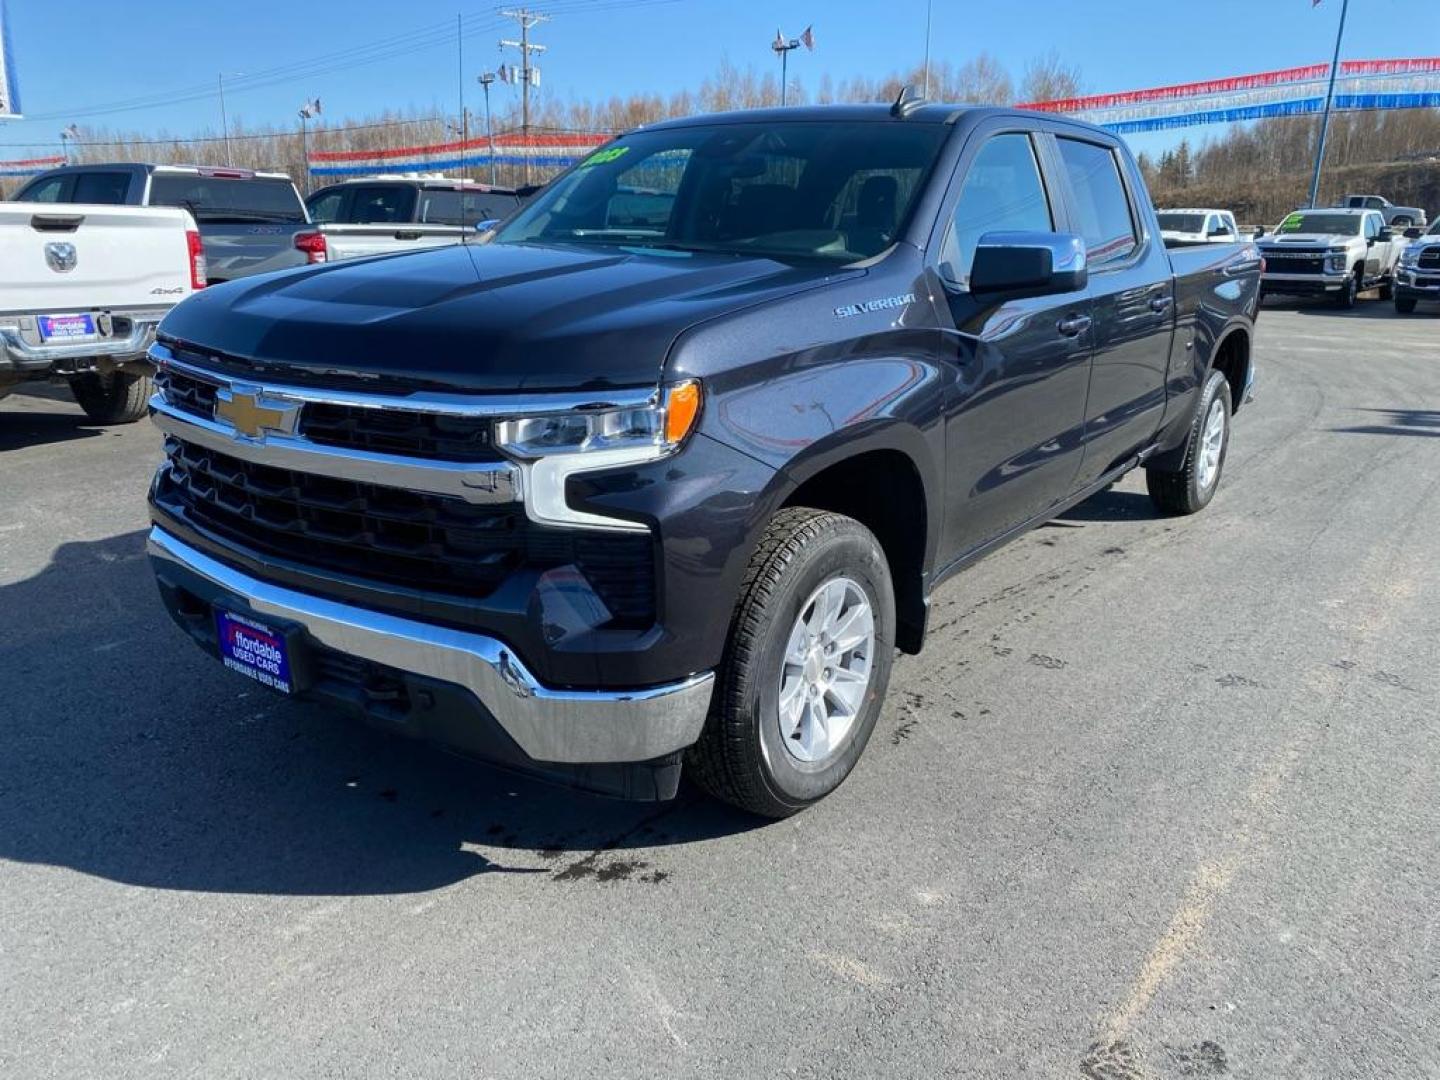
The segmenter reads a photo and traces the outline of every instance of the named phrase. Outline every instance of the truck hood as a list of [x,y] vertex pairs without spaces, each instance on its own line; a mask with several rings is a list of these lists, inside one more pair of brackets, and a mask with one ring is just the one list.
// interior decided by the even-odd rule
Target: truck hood
[[789,265],[764,258],[523,244],[457,246],[314,267],[233,282],[200,293],[174,309],[161,325],[162,337],[220,355],[280,379],[287,370],[313,378],[340,375],[399,385],[441,387],[464,391],[589,390],[656,383],[670,345],[683,330],[704,320],[865,272],[840,268]]
[[1267,236],[1259,241],[1262,248],[1281,248],[1297,245],[1308,247],[1325,246],[1345,247],[1360,240],[1358,236],[1339,234],[1300,233],[1285,233],[1283,237]]

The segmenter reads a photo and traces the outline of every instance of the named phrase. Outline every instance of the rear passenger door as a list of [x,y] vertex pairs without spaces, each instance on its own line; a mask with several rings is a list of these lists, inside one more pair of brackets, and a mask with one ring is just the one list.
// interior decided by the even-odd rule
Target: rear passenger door
[[975,251],[982,237],[995,232],[1064,232],[1063,211],[1053,199],[1054,164],[1044,135],[1005,129],[1002,122],[971,135],[941,216],[942,235],[932,240],[942,361],[950,368],[946,399],[946,512],[942,542],[942,561],[951,563],[1042,513],[1069,491],[1078,466],[1090,357],[1090,338],[1085,326],[1088,300],[1083,292],[1005,300],[971,294],[967,285]]
[[1055,137],[1073,227],[1087,242],[1094,351],[1084,429],[1084,457],[1076,487],[1087,486],[1146,446],[1157,432],[1165,404],[1165,379],[1175,316],[1171,264],[1159,237],[1150,235],[1147,217],[1139,211],[1137,178],[1130,176],[1114,144],[1067,134]]

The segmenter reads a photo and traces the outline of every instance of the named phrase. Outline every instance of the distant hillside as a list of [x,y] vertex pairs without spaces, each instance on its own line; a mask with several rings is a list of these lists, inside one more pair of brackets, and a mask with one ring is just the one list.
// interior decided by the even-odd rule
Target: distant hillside
[[[1309,170],[1277,175],[1220,181],[1196,181],[1180,188],[1157,180],[1151,191],[1157,206],[1200,206],[1232,209],[1242,224],[1273,226],[1292,210],[1306,203],[1311,177]],[[1379,194],[1397,204],[1424,207],[1432,222],[1440,213],[1440,162],[1421,163],[1404,162],[1383,164],[1363,164],[1327,169],[1323,176],[1320,204],[1329,204],[1345,193]]]

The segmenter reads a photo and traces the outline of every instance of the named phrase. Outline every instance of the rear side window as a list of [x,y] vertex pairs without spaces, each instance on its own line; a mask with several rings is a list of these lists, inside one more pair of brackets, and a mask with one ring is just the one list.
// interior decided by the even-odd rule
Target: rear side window
[[281,180],[217,177],[198,174],[157,174],[152,177],[149,201],[150,205],[183,207],[189,209],[199,222],[217,223],[255,221],[305,221],[305,210],[292,183]]
[[1057,142],[1075,200],[1078,226],[1087,246],[1091,266],[1099,266],[1125,258],[1138,247],[1138,238],[1115,152],[1108,147],[1060,137]]
[[421,191],[421,214],[419,220],[424,223],[457,226],[475,225],[480,222],[503,218],[516,208],[515,196],[483,192],[433,189]]
[[397,224],[411,221],[415,198],[414,189],[407,185],[355,186],[351,192],[351,200],[345,214],[346,222],[356,224]]
[[72,179],[71,175],[60,175],[41,179],[34,181],[16,196],[16,201],[50,203],[57,203],[69,201],[65,195],[65,189]]
[[1030,231],[1048,232],[1053,230],[1053,220],[1031,139],[1023,133],[994,135],[980,150],[967,171],[951,226],[942,248],[940,270],[947,279],[963,284],[967,281],[976,248],[984,235],[991,232]]
[[122,172],[102,172],[81,173],[76,175],[75,188],[70,200],[77,203],[123,205],[126,201],[130,180],[129,174]]

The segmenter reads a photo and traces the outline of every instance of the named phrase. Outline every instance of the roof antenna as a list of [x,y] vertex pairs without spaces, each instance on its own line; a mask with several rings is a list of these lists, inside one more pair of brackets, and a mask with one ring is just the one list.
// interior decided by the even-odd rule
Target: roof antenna
[[917,109],[925,100],[924,95],[917,91],[914,86],[908,84],[903,86],[891,107],[890,113],[893,117],[904,118]]

